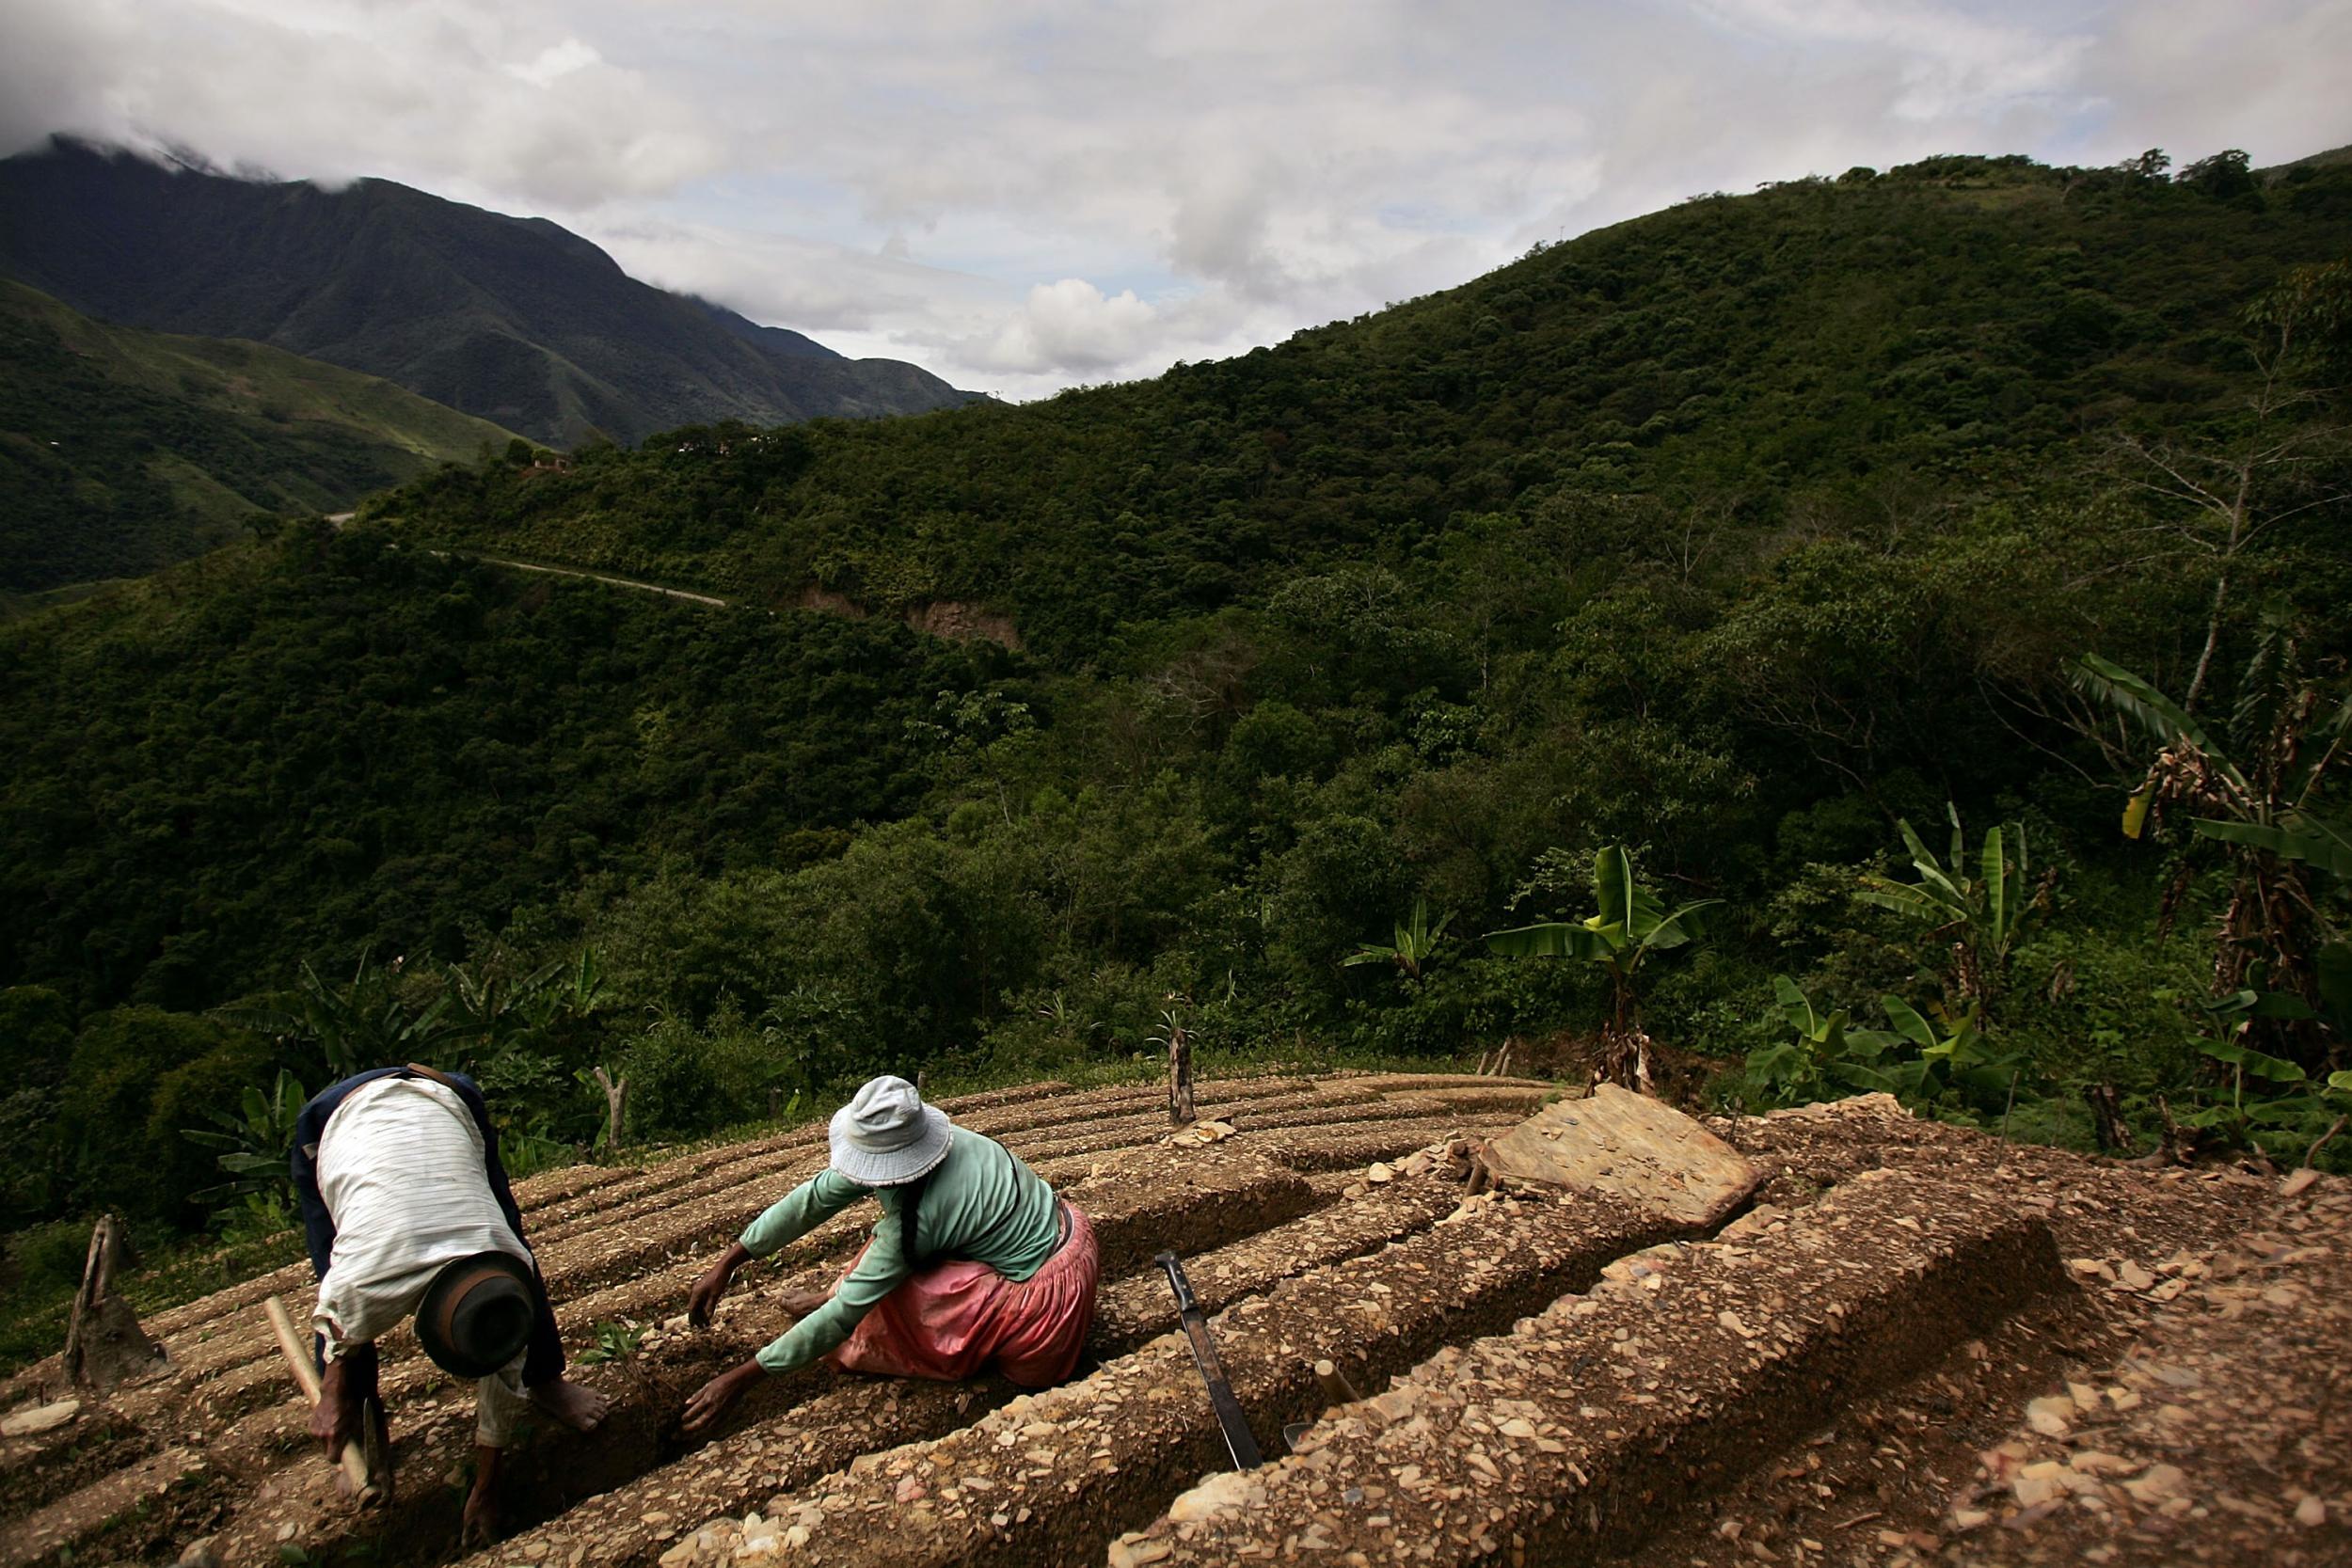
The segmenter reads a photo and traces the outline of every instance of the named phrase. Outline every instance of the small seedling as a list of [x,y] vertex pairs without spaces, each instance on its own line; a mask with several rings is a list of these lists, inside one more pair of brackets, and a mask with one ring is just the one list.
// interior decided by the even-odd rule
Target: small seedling
[[595,1344],[581,1353],[580,1359],[585,1365],[605,1364],[628,1359],[635,1354],[645,1330],[643,1326],[625,1320],[619,1322],[606,1321],[596,1324]]

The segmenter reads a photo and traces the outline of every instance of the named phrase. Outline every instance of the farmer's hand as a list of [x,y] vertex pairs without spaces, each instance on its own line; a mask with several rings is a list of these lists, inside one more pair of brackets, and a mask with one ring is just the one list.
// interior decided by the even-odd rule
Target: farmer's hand
[[460,1544],[469,1547],[486,1544],[498,1537],[501,1521],[497,1499],[500,1450],[477,1443],[475,1480],[463,1509]]
[[768,1374],[755,1359],[747,1361],[710,1380],[690,1398],[683,1411],[683,1428],[689,1433],[698,1432],[718,1421],[749,1388]]
[[751,1257],[739,1242],[733,1244],[697,1281],[691,1291],[688,1305],[688,1319],[694,1327],[708,1327],[716,1307],[728,1287],[735,1271]]
[[321,1398],[311,1409],[307,1425],[310,1434],[323,1441],[329,1463],[338,1462],[346,1444],[359,1437],[364,1418],[361,1396],[355,1381],[346,1376],[346,1360],[340,1359],[326,1364],[321,1378]]

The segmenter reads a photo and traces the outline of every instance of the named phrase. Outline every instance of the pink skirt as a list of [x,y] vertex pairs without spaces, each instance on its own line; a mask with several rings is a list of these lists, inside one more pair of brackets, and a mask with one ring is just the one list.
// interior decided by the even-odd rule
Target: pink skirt
[[1064,1200],[1060,1208],[1070,1228],[1060,1247],[1028,1281],[1012,1282],[989,1265],[962,1259],[938,1263],[914,1275],[868,1310],[847,1339],[824,1358],[844,1370],[943,1381],[962,1381],[993,1367],[1017,1385],[1040,1388],[1065,1381],[1078,1361],[1094,1314],[1100,1250],[1084,1212]]

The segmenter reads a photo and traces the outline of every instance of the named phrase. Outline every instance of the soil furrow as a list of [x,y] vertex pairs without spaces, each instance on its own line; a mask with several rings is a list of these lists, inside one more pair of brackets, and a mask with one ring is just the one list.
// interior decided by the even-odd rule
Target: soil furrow
[[1219,1563],[1305,1549],[1390,1559],[1397,1544],[1434,1544],[1433,1563],[1585,1562],[1630,1553],[1676,1513],[1801,1439],[1858,1396],[1898,1381],[1995,1323],[2038,1294],[2068,1290],[2048,1227],[2020,1212],[1975,1208],[1951,1185],[1910,1173],[1863,1172],[1809,1209],[1733,1239],[1659,1250],[1585,1298],[1565,1298],[1506,1334],[1447,1350],[1380,1396],[1332,1413],[1290,1458],[1258,1472],[1219,1476],[1176,1502],[1144,1535],[1172,1562]]
[[[278,1464],[276,1449],[297,1426],[291,1402],[245,1424],[236,1445],[216,1444],[213,1462],[246,1473],[269,1468],[278,1477],[273,1497],[256,1496],[221,1535],[217,1552],[226,1564],[264,1563],[289,1523],[307,1551],[364,1538],[382,1561],[420,1561],[443,1556],[454,1542],[455,1511],[433,1479],[466,1459],[471,1439],[471,1387],[454,1387],[402,1343],[387,1338],[384,1384],[404,1475],[414,1479],[389,1509],[357,1517],[327,1504],[326,1470],[306,1451]],[[709,1332],[658,1331],[627,1361],[581,1373],[613,1399],[613,1411],[598,1433],[584,1438],[553,1430],[517,1447],[505,1479],[519,1523],[555,1513],[693,1450],[675,1430],[676,1413],[694,1386],[747,1355],[789,1324],[765,1289],[733,1293]],[[1066,1191],[1093,1218],[1106,1275],[1134,1271],[1162,1245],[1207,1251],[1294,1218],[1323,1200],[1297,1174],[1228,1144],[1202,1149],[1143,1148]],[[824,1369],[764,1383],[729,1421],[729,1431],[768,1418],[836,1379]],[[837,1247],[829,1268],[846,1261],[846,1247]]]
[[[870,1455],[778,1502],[771,1523],[792,1562],[1049,1565],[1097,1562],[1117,1532],[1150,1520],[1180,1488],[1222,1462],[1223,1448],[1184,1338],[1168,1335],[1079,1381],[1015,1402],[948,1436]],[[1606,1198],[1573,1202],[1473,1200],[1427,1233],[1289,1279],[1218,1314],[1213,1327],[1235,1392],[1255,1429],[1271,1446],[1284,1424],[1313,1413],[1323,1399],[1311,1369],[1317,1356],[1335,1356],[1359,1384],[1405,1370],[1450,1341],[1489,1334],[1567,1291],[1588,1286],[1611,1259],[1671,1236],[1670,1226]],[[677,1560],[723,1549],[740,1525],[721,1520],[683,1544]]]
[[[479,1555],[470,1568],[537,1560],[598,1568],[641,1568],[667,1548],[673,1538],[713,1513],[748,1510],[781,1489],[797,1488],[877,1449],[941,1435],[1007,1402],[1016,1391],[999,1379],[955,1386],[834,1378],[794,1407],[574,1509],[548,1526]],[[1217,1307],[1314,1266],[1350,1257],[1430,1226],[1456,1206],[1461,1190],[1438,1178],[1426,1177],[1382,1189],[1364,1200],[1310,1214],[1190,1259],[1186,1268],[1206,1306]],[[1091,1346],[1098,1359],[1120,1356],[1173,1326],[1173,1301],[1163,1274],[1146,1265],[1105,1287]]]

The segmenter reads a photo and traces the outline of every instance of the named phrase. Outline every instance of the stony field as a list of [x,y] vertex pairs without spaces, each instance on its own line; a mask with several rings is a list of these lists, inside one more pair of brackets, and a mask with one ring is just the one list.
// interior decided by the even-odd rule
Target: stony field
[[[784,1326],[774,1296],[838,1273],[871,1217],[854,1211],[743,1276],[708,1332],[679,1317],[694,1275],[755,1213],[823,1162],[821,1128],[633,1168],[574,1167],[518,1189],[579,1375],[615,1402],[601,1433],[530,1432],[512,1457],[504,1539],[468,1557],[455,1538],[473,1402],[397,1338],[384,1346],[399,1482],[389,1505],[358,1513],[337,1499],[258,1305],[273,1291],[306,1312],[309,1267],[300,1264],[155,1317],[172,1372],[103,1399],[57,1387],[54,1363],[0,1387],[0,1564],[106,1561],[647,1568],[739,1564],[1545,1563],[2352,1563],[2352,1184],[2301,1173],[2145,1168],[2024,1147],[1913,1118],[1882,1097],[1706,1125],[1760,1167],[1756,1200],[1710,1234],[1614,1198],[1518,1186],[1472,1192],[1460,1151],[1519,1122],[1551,1092],[1535,1080],[1339,1074],[1203,1084],[1200,1110],[1234,1130],[1216,1142],[1168,1137],[1162,1092],[1041,1085],[945,1102],[960,1122],[1004,1140],[1094,1217],[1104,1284],[1091,1353],[1073,1382],[1044,1393],[859,1380],[819,1368],[764,1386],[716,1433],[690,1441],[676,1420],[685,1395]],[[1268,1464],[1232,1474],[1153,1253],[1181,1252]],[[1335,1402],[1315,1362],[1330,1360],[1361,1399]]]

